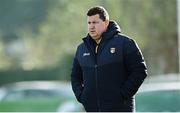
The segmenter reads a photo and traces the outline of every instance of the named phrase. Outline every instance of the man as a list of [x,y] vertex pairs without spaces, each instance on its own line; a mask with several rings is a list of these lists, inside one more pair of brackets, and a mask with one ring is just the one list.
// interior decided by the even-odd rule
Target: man
[[107,112],[107,111],[111,112],[115,111],[124,112],[130,112],[134,110],[134,100],[133,98],[138,89],[147,75],[146,65],[142,55],[135,41],[120,33],[120,29],[117,23],[109,20],[108,12],[101,6],[96,6],[98,7],[93,7],[88,10],[87,15],[88,31],[88,35],[84,38],[82,43],[78,46],[74,60],[73,65],[71,77],[72,88],[78,101],[83,104],[86,111],[96,112],[98,111],[103,112]]

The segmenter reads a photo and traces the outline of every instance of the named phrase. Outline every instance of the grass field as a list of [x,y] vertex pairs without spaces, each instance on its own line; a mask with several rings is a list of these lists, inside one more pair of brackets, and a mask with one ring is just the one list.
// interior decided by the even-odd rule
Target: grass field
[[49,99],[45,98],[36,98],[34,99],[27,99],[15,101],[4,101],[0,102],[0,112],[55,112],[60,104],[64,101],[65,101],[65,99],[53,98],[47,98]]

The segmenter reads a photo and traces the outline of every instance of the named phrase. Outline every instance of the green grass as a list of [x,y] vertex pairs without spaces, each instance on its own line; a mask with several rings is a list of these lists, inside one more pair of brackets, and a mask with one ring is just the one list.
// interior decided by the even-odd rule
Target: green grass
[[0,102],[0,112],[54,112],[56,111],[58,106],[64,101],[65,101],[65,99],[53,98],[36,98],[34,99],[27,99],[15,101],[4,101]]
[[147,92],[141,93],[136,96],[136,110],[139,112],[179,112],[180,110],[180,91],[157,91],[155,92]]

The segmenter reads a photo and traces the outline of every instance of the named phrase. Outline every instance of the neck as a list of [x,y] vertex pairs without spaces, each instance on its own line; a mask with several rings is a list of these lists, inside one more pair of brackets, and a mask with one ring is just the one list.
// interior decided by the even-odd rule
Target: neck
[[95,41],[98,45],[100,43],[101,39],[101,38],[97,39]]

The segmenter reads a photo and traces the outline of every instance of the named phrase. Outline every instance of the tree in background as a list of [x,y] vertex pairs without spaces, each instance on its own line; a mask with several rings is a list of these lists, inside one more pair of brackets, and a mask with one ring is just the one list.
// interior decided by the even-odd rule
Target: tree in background
[[0,64],[1,62],[0,68],[8,70],[15,69],[31,70],[38,69],[44,69],[59,68],[60,76],[64,76],[68,78],[70,73],[73,55],[76,49],[75,47],[81,42],[81,39],[87,34],[86,25],[86,12],[89,7],[96,5],[103,5],[109,12],[111,19],[116,20],[121,27],[123,33],[128,35],[137,41],[145,56],[149,70],[149,74],[152,75],[168,73],[178,73],[177,29],[176,0],[110,0],[90,1],[92,0],[85,1],[81,0],[77,2],[76,0],[26,0],[0,0],[0,16],[4,18],[0,18]]

